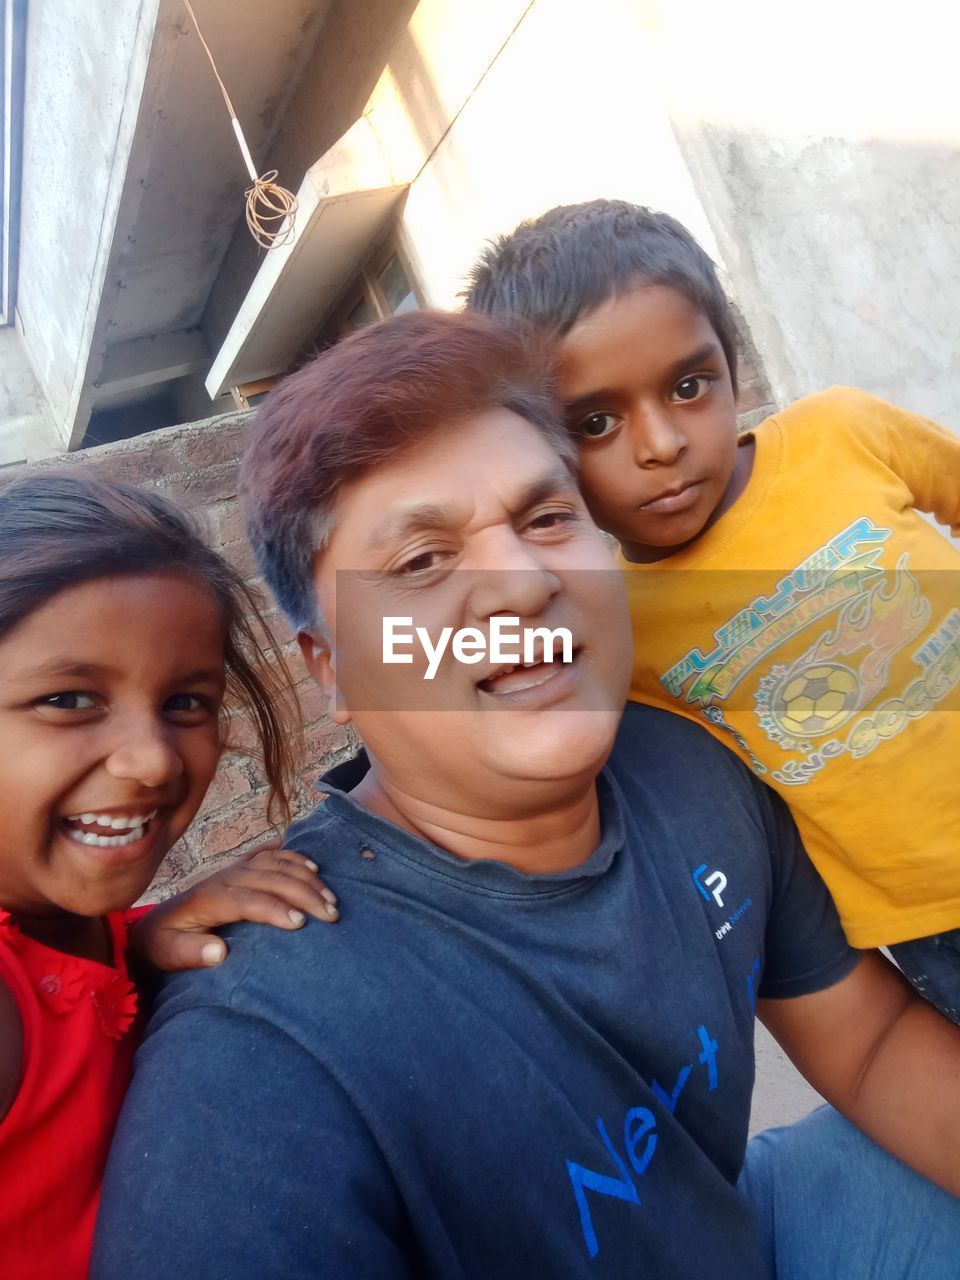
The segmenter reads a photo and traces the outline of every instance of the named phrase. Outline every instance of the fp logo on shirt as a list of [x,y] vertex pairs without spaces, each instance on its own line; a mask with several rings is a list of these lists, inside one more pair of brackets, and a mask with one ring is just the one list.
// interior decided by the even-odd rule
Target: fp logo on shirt
[[707,870],[707,864],[702,864],[691,874],[698,890],[705,900],[709,902],[712,895],[718,906],[724,907],[722,895],[727,886],[727,878],[723,872],[719,870],[714,871],[702,879],[703,875]]

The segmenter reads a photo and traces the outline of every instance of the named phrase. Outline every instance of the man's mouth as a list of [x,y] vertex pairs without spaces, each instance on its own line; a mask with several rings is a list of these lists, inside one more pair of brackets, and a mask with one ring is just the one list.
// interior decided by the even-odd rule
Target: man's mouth
[[573,648],[570,662],[565,662],[560,651],[555,652],[549,661],[541,659],[533,662],[501,667],[495,672],[478,683],[477,687],[486,693],[496,696],[505,696],[544,685],[572,666],[577,660],[581,651],[579,648]]
[[68,836],[79,844],[104,848],[120,847],[134,843],[144,838],[150,823],[156,817],[157,809],[145,812],[122,814],[97,813],[91,812],[66,817],[63,821]]

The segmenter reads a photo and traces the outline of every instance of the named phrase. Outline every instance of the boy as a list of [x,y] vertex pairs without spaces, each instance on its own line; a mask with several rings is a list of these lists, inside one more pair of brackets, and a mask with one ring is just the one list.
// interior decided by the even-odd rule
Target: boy
[[928,511],[960,533],[960,441],[939,426],[858,391],[836,388],[799,402],[741,436],[736,429],[736,325],[711,261],[684,228],[671,217],[621,202],[598,201],[553,210],[490,247],[473,270],[467,305],[482,311],[520,313],[555,343],[558,377],[571,429],[579,440],[581,486],[596,521],[620,541],[636,639],[632,698],[702,722],[788,800],[808,849],[835,898],[850,942],[859,947],[890,945],[909,977],[954,1020],[960,1020],[960,898],[954,870],[960,824],[960,791],[947,773],[960,757],[956,686],[960,676],[960,611],[954,605],[959,555],[917,512]]

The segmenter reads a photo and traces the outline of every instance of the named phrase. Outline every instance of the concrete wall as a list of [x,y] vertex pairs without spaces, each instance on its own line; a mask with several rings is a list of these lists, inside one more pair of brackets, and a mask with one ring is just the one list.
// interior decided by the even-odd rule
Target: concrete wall
[[634,0],[595,0],[585,21],[583,7],[572,0],[505,0],[453,10],[444,0],[422,0],[396,49],[366,111],[392,159],[405,152],[421,155],[403,166],[415,175],[403,217],[427,292],[437,305],[456,305],[464,274],[484,240],[552,206],[608,194],[673,209],[714,250],[713,234],[665,112],[646,74],[644,29]]
[[81,0],[30,0],[27,32],[18,315],[30,359],[61,435],[66,439],[80,394],[97,317],[131,140],[133,135],[159,0],[110,0],[109,5]]
[[959,12],[934,0],[897,6],[884,2],[814,0],[800,7],[761,0],[730,0],[721,7],[698,0],[652,0],[644,5],[658,79],[657,92],[669,115],[779,399],[790,400],[835,382],[856,384],[960,430],[956,327],[960,306],[960,103],[956,92],[955,50],[960,33]]
[[0,466],[57,453],[62,445],[42,391],[24,352],[21,336],[13,327],[0,328]]
[[[608,194],[670,210],[689,226],[723,267],[713,230],[648,63],[653,51],[641,6],[633,0],[594,0],[587,23],[580,5],[569,0],[492,0],[483,6],[452,6],[445,0],[421,0],[396,40],[364,111],[395,171],[412,179],[401,219],[405,240],[429,301],[439,307],[458,307],[466,274],[484,241],[553,206]],[[759,419],[772,403],[752,348],[742,403],[749,422]]]
[[960,106],[952,63],[960,18],[934,0],[921,0],[907,12],[884,3],[814,1],[801,9],[767,0],[596,0],[586,13],[575,0],[496,0],[485,6],[452,6],[444,0],[420,0],[364,110],[394,162],[415,176],[402,220],[428,296],[438,305],[455,305],[465,271],[483,240],[557,203],[611,194],[667,209],[686,223],[719,262],[744,314],[778,401],[784,403],[834,382],[854,383],[960,428],[960,385],[954,375],[956,319],[960,305]]
[[[430,300],[455,305],[465,272],[482,241],[553,204],[608,193],[667,208],[688,224],[723,265],[758,345],[777,399],[785,401],[836,380],[856,383],[953,424],[960,424],[960,391],[952,374],[955,317],[960,306],[960,256],[955,251],[960,209],[960,107],[952,62],[960,17],[937,0],[917,0],[907,13],[884,0],[813,0],[801,8],[776,0],[593,0],[587,11],[578,0],[491,0],[483,6],[424,0],[335,0],[269,152],[289,186],[363,113],[376,130],[393,163],[412,181],[403,224]],[[32,0],[28,33],[19,319],[28,353],[57,425],[70,423],[87,368],[136,118],[148,67],[158,8],[167,24],[176,16],[172,0],[117,0],[106,7],[73,0]],[[203,326],[216,351],[257,268],[257,250],[241,228],[210,298]],[[165,207],[155,191],[143,199]],[[225,0],[207,0],[218,14]]]

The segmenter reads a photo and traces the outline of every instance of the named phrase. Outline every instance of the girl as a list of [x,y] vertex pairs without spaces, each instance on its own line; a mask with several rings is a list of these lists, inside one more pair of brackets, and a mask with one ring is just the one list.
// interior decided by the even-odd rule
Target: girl
[[[0,1252],[10,1280],[81,1280],[86,1274],[99,1189],[110,1137],[130,1073],[137,997],[127,970],[128,931],[142,913],[126,910],[143,894],[168,850],[192,822],[215,772],[224,743],[224,706],[247,710],[257,729],[274,807],[289,818],[287,740],[276,710],[283,692],[250,628],[258,609],[238,574],[202,543],[185,515],[156,493],[84,475],[48,473],[19,478],[0,492]],[[131,935],[147,957],[171,969],[219,963],[227,949],[208,929],[239,918],[299,928],[307,914],[335,920],[334,896],[314,877],[315,865],[295,854],[267,848],[145,916]]]

